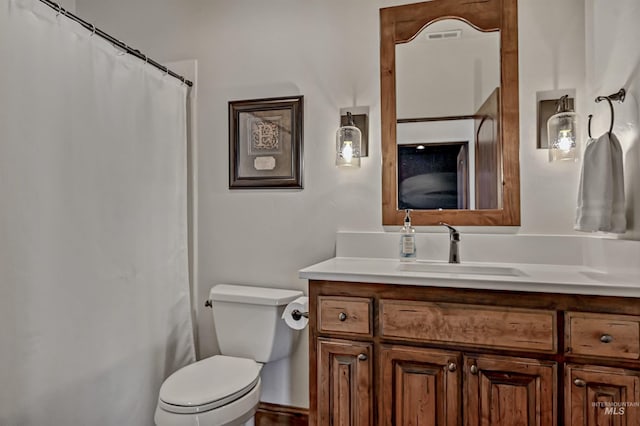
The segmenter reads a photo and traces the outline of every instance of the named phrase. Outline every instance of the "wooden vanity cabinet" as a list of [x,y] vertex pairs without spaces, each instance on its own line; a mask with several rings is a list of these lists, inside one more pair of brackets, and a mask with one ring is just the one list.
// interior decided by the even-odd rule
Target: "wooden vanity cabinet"
[[[391,426],[520,426],[603,425],[640,426],[640,300],[614,297],[498,291],[311,280],[309,284],[310,314],[310,425],[353,426],[368,425]],[[622,414],[620,403],[626,403]]]
[[566,424],[590,426],[640,426],[640,408],[636,404],[640,403],[638,396],[640,392],[640,371],[634,371],[590,365],[568,365],[565,371],[565,398]]
[[317,425],[362,425],[366,426],[373,425],[373,410],[372,349],[372,343],[353,342],[334,339],[321,339],[317,341],[318,353],[318,411]]
[[386,426],[401,425],[431,425],[460,426],[461,376],[461,358],[459,353],[421,348],[383,345],[379,352],[378,368],[380,373],[379,418],[377,424]]
[[467,372],[464,390],[464,417],[466,426],[523,425],[531,426],[540,425],[556,425],[557,366],[555,362],[526,358],[480,355],[476,356],[465,356],[465,371]]

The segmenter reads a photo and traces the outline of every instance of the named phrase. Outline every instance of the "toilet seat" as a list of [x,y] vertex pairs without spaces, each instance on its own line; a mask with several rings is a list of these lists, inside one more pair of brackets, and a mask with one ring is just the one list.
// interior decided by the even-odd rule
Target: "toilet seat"
[[242,397],[221,407],[204,412],[200,412],[191,414],[183,414],[173,413],[163,409],[159,404],[156,407],[154,418],[155,426],[235,426],[243,425],[254,416],[260,400],[261,390],[261,380],[259,379],[255,387]]
[[189,414],[202,413],[222,407],[242,398],[254,389],[260,380],[259,376],[261,365],[250,359],[216,355],[187,366],[177,371],[167,378],[160,389],[159,402],[159,407],[168,412],[179,414]]

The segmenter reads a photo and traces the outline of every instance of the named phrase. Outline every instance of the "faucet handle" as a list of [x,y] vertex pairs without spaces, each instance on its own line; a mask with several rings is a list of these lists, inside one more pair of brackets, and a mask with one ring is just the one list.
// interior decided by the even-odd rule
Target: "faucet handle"
[[446,223],[442,222],[439,222],[439,224],[448,228],[450,235],[450,239],[453,241],[460,241],[460,235],[459,231],[450,225]]

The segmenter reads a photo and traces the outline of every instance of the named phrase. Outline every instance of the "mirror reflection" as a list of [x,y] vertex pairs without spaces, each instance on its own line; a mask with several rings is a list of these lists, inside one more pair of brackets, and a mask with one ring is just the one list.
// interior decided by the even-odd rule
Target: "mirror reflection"
[[398,188],[398,209],[502,209],[502,180],[500,132],[500,31],[482,32],[459,19],[446,19],[431,23],[408,42],[395,44],[396,76],[396,93]]

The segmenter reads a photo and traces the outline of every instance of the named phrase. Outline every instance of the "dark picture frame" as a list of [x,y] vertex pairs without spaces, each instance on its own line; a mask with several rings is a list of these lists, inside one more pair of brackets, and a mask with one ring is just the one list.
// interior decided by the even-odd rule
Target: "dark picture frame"
[[292,96],[249,100],[229,101],[229,189],[246,189],[285,188],[302,189],[303,159],[303,96]]

